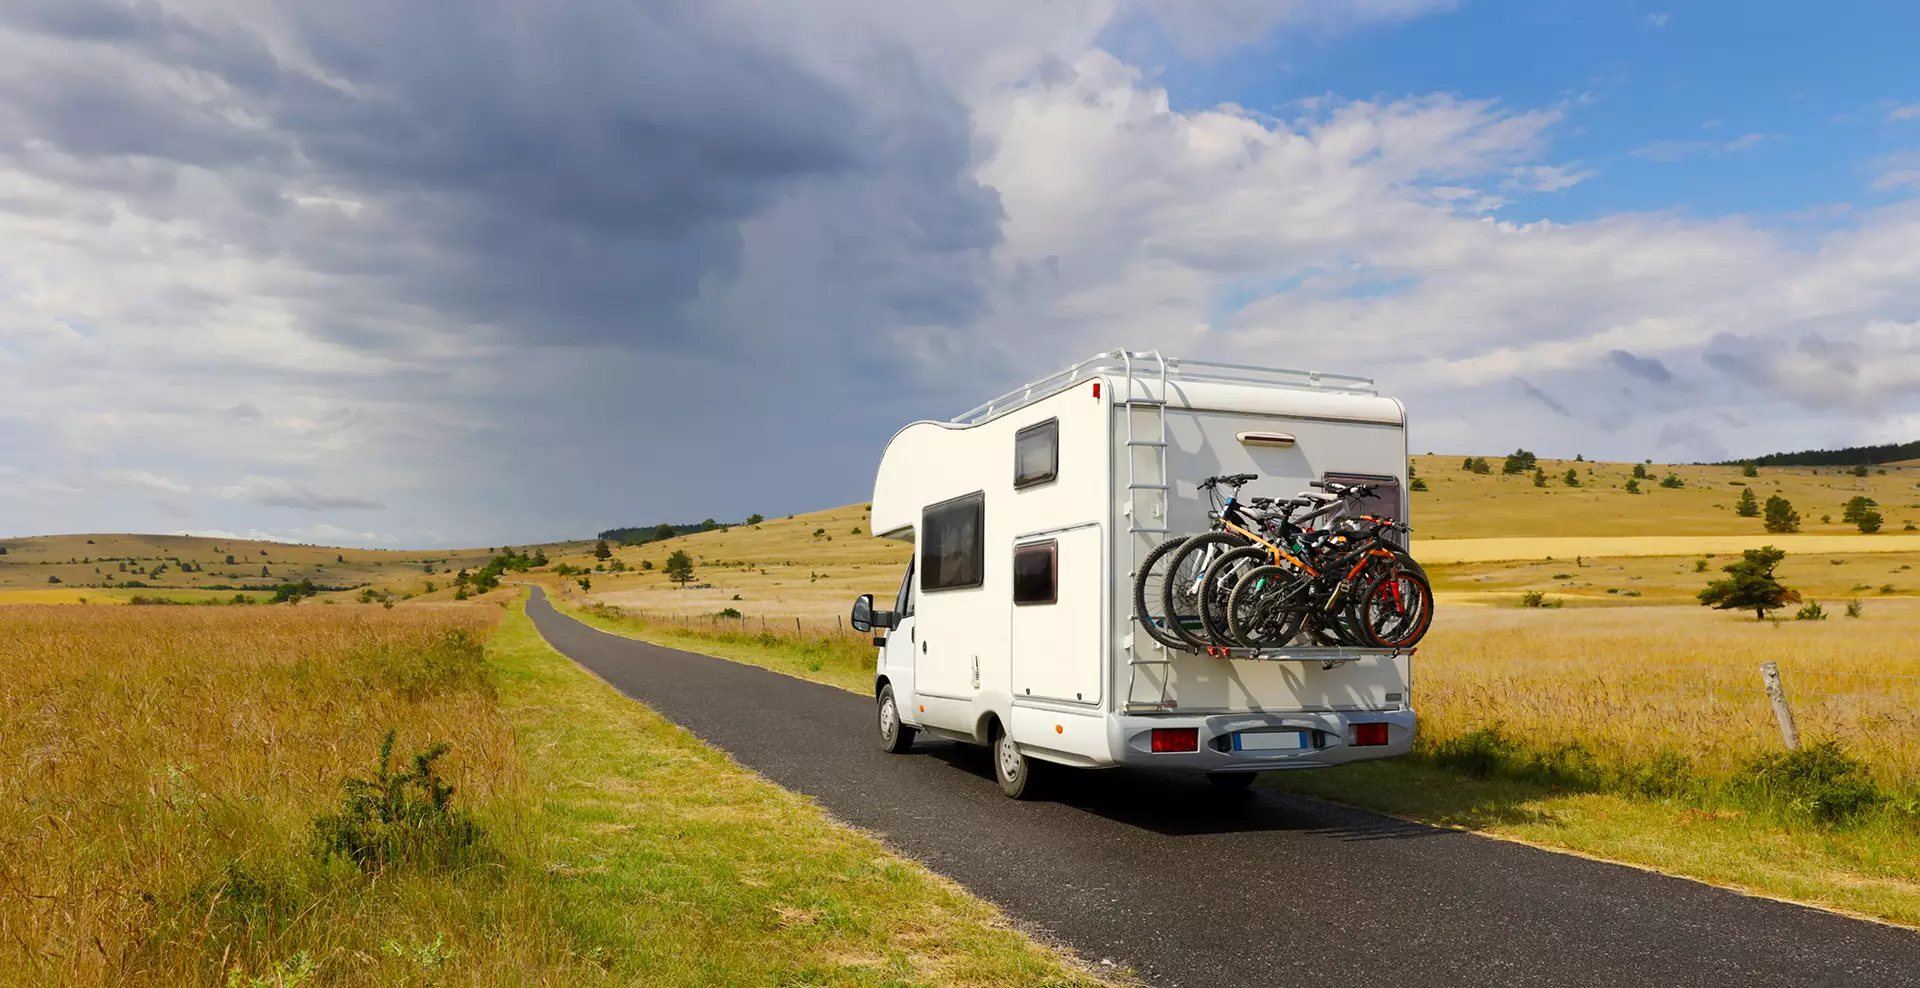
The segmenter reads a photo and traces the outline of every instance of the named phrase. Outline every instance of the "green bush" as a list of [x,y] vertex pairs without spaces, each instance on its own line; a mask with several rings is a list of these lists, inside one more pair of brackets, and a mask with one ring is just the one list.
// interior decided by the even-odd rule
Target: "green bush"
[[1521,599],[1521,603],[1523,607],[1534,608],[1539,608],[1545,603],[1545,593],[1538,590],[1531,590],[1523,593]]
[[1878,804],[1887,797],[1868,776],[1865,765],[1845,753],[1836,742],[1828,740],[1792,752],[1766,754],[1750,762],[1736,784],[1737,791],[1750,802],[1773,811],[1828,822],[1844,821]]
[[1808,601],[1795,613],[1795,619],[1802,621],[1815,621],[1828,619],[1830,615],[1816,601]]
[[315,852],[324,857],[343,856],[368,871],[405,864],[433,868],[461,866],[478,857],[483,848],[482,829],[469,813],[451,808],[454,789],[439,778],[433,766],[451,747],[441,741],[414,755],[409,770],[394,772],[392,766],[397,730],[390,728],[382,741],[374,774],[367,777],[350,777],[344,782],[345,794],[339,812],[319,815],[313,823]]

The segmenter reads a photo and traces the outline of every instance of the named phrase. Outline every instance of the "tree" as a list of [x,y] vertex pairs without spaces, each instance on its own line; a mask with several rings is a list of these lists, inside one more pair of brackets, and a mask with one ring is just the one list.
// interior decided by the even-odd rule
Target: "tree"
[[612,554],[611,550],[606,540],[602,539],[597,542],[593,555],[596,559],[605,560],[609,558]]
[[1867,509],[1860,513],[1856,521],[1859,530],[1864,534],[1876,533],[1882,527],[1883,519],[1881,513],[1872,509]]
[[260,576],[264,578],[270,577],[271,575],[268,567],[263,565],[261,570]]
[[1765,503],[1763,525],[1766,531],[1772,533],[1790,533],[1799,531],[1800,517],[1788,500],[1778,495],[1771,495]]
[[1584,462],[1583,454],[1577,453],[1575,460],[1577,462]]
[[653,531],[652,540],[657,541],[674,538],[677,534],[671,524],[665,523],[661,523],[655,527]]
[[1736,506],[1736,514],[1742,517],[1757,517],[1760,513],[1760,507],[1754,491],[1750,488],[1746,488],[1742,492]]
[[1864,464],[1860,464],[1853,467],[1851,471],[1852,475],[1856,477],[1866,477],[1868,474],[1868,467]]
[[1544,470],[1536,467],[1533,473],[1533,486],[1537,488],[1543,488],[1548,486],[1547,476]]
[[1858,495],[1848,500],[1843,506],[1842,523],[1857,523],[1863,514],[1878,505],[1873,498],[1862,495]]
[[343,554],[336,554],[336,564],[344,564],[344,558]]
[[1684,487],[1684,482],[1675,474],[1671,472],[1659,482],[1659,486],[1670,489],[1678,489]]
[[1429,490],[1426,478],[1414,477],[1411,481],[1409,487],[1410,491],[1425,492]]
[[1633,466],[1632,475],[1632,479],[1651,479],[1651,475],[1647,470],[1645,464],[1637,463]]
[[764,521],[764,517],[761,514],[755,513],[748,516],[745,521],[745,524],[752,525],[758,525]]
[[537,568],[547,566],[550,560],[546,555],[543,550],[536,549],[529,561],[531,567]]
[[1469,456],[1464,459],[1461,469],[1466,472],[1473,472],[1476,464],[1476,457]]
[[694,578],[694,571],[692,559],[684,550],[676,550],[667,557],[664,571],[670,581],[684,585],[691,582]]
[[1637,479],[1630,478],[1626,482],[1624,488],[1627,493],[1632,494],[1637,494],[1641,493]]
[[703,532],[718,530],[724,528],[714,519],[710,517],[703,519],[699,526],[699,530]]
[[1572,487],[1579,487],[1581,484],[1576,469],[1570,467],[1563,476],[1563,482],[1565,486]]
[[1754,478],[1758,476],[1757,465],[1751,461],[1747,461],[1742,466],[1742,476],[1748,478]]
[[1537,468],[1537,457],[1532,453],[1521,448],[1508,456],[1503,465],[1502,474],[1509,475],[1532,472]]
[[1744,550],[1742,559],[1722,567],[1729,577],[1711,583],[1697,595],[1702,605],[1731,610],[1754,609],[1757,619],[1764,619],[1769,611],[1778,609],[1791,602],[1800,602],[1801,595],[1779,583],[1774,574],[1776,568],[1786,555],[1784,551],[1770,545],[1757,549]]
[[1485,457],[1477,457],[1473,459],[1473,463],[1470,468],[1473,473],[1481,475],[1487,475],[1492,473],[1490,464]]
[[583,592],[590,592],[592,584],[590,577],[583,576],[577,580],[577,584]]

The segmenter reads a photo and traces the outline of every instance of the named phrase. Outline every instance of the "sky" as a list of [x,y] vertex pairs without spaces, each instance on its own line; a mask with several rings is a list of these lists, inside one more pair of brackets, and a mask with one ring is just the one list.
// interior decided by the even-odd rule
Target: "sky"
[[612,526],[784,514],[866,500],[885,440],[908,420],[950,417],[1020,382],[1113,347],[1370,376],[1408,406],[1415,451],[1689,461],[1920,438],[1920,74],[1910,69],[1920,5],[1434,0],[927,0],[412,0],[13,0],[0,6],[0,538],[60,532],[191,532],[373,547],[486,546],[581,537]]

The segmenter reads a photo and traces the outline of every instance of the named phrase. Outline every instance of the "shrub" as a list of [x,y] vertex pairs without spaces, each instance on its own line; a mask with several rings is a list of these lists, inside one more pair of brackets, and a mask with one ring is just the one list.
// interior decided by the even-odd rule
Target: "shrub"
[[433,764],[451,748],[441,741],[412,756],[410,770],[395,772],[392,768],[397,729],[390,728],[382,741],[374,773],[367,777],[350,777],[344,781],[345,794],[339,812],[319,815],[313,822],[315,850],[323,857],[343,856],[368,871],[403,864],[437,867],[456,866],[472,859],[481,848],[482,830],[470,814],[451,808],[453,789],[439,778]]
[[1760,507],[1755,493],[1751,487],[1743,490],[1736,504],[1736,514],[1742,517],[1757,517],[1760,513]]
[[742,612],[737,609],[731,607],[727,607],[716,613],[714,616],[719,619],[739,619],[743,618]]
[[1533,472],[1538,469],[1536,455],[1522,448],[1507,456],[1503,464],[1502,473],[1508,475]]
[[1581,484],[1576,469],[1570,467],[1563,476],[1563,485],[1570,487],[1579,487]]
[[1795,619],[1801,621],[1816,621],[1828,619],[1830,615],[1816,601],[1808,601],[1795,613]]
[[1410,491],[1423,492],[1428,491],[1429,489],[1426,479],[1416,477],[1411,480],[1409,487]]
[[1695,560],[1694,568],[1694,572],[1699,573],[1706,572],[1708,565],[1708,561],[1704,559]]
[[1554,573],[1551,578],[1555,580],[1569,580],[1573,578],[1573,574],[1567,573]]
[[1750,461],[1742,464],[1742,477],[1753,478],[1758,476],[1757,466]]
[[1521,597],[1521,603],[1523,607],[1534,608],[1539,608],[1545,603],[1545,592],[1537,590],[1531,590],[1523,593]]
[[749,514],[745,521],[745,524],[752,525],[757,525],[764,521],[764,517],[760,513]]
[[1632,469],[1632,479],[1651,479],[1651,475],[1646,469],[1646,465],[1642,463],[1636,463]]
[[59,584],[63,582],[57,575],[49,575],[47,579],[47,583],[52,584]]
[[1637,479],[1629,478],[1624,485],[1624,490],[1630,494],[1637,494],[1641,493]]
[[1684,481],[1675,474],[1671,472],[1659,482],[1659,486],[1670,489],[1677,489],[1685,487]]
[[1879,531],[1883,523],[1883,516],[1877,511],[1868,509],[1860,513],[1856,521],[1859,531],[1864,534],[1872,534]]
[[1852,468],[1851,472],[1854,477],[1866,477],[1868,474],[1868,468],[1863,463]]
[[1884,795],[1867,775],[1864,764],[1846,754],[1835,741],[1828,740],[1790,752],[1765,754],[1749,763],[1736,787],[1750,801],[1769,809],[1828,822],[1844,820],[1883,801]]
[[1857,599],[1850,599],[1845,607],[1845,615],[1850,618],[1858,618],[1862,616],[1863,606],[1862,602]]
[[1895,586],[1890,583],[1881,585],[1878,589],[1878,592],[1883,595],[1888,594],[1892,594],[1896,592]]

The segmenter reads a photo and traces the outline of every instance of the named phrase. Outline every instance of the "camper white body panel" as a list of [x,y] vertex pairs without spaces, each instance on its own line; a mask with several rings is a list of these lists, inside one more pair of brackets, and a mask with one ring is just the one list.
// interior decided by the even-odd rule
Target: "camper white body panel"
[[[1247,491],[1285,497],[1332,473],[1392,478],[1404,520],[1407,459],[1403,410],[1397,401],[1368,394],[1247,383],[1170,379],[1163,396],[1157,381],[1107,374],[1083,378],[974,424],[916,422],[897,433],[882,458],[871,506],[874,533],[916,541],[913,569],[894,606],[898,619],[879,655],[875,689],[892,684],[903,722],[938,735],[984,743],[1003,730],[1030,756],[1084,767],[1142,763],[1225,771],[1326,765],[1407,752],[1415,734],[1407,656],[1368,656],[1333,664],[1231,659],[1159,648],[1131,622],[1132,567],[1163,535],[1134,530],[1206,531],[1208,503],[1195,484],[1208,476],[1245,472],[1260,475]],[[1019,485],[1015,437],[1043,431],[1057,423],[1057,460],[1051,478]],[[1151,731],[1193,726],[1201,739],[1197,752],[1153,752]],[[1352,721],[1389,724],[1388,744],[1357,748],[1347,743]],[[1025,552],[1033,574],[1051,567],[1051,597],[1040,582],[1015,583],[1016,554]],[[1163,410],[1166,447],[1141,444],[1159,438]]]

